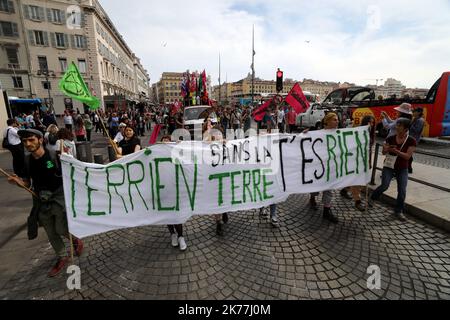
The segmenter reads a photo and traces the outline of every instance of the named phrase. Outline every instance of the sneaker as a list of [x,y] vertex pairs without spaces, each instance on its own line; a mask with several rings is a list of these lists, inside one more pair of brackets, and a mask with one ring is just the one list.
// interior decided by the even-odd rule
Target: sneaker
[[317,211],[319,209],[318,206],[317,202],[316,202],[315,198],[310,198],[310,206],[312,209]]
[[179,246],[181,251],[185,251],[187,249],[187,245],[185,241],[184,237],[179,237],[178,240]]
[[223,236],[223,222],[221,221],[217,223],[216,232],[217,235],[222,236]]
[[82,254],[84,246],[84,244],[81,239],[75,239],[73,240],[74,254],[75,256],[80,257]]
[[58,275],[64,268],[69,260],[69,257],[60,257],[55,264],[48,274],[49,277],[54,277]]
[[338,219],[332,212],[330,208],[325,208],[323,214],[323,218],[335,224],[337,224],[339,220]]
[[342,189],[340,192],[340,195],[344,198],[350,200],[353,198],[348,194],[348,193],[346,189]]
[[365,207],[362,203],[361,201],[356,201],[355,204],[355,208],[361,212],[365,212],[366,208]]
[[263,208],[261,208],[259,214],[260,214],[260,218],[266,219],[268,218],[268,214],[266,210]]
[[228,214],[227,213],[223,213],[222,215],[222,219],[225,224],[227,224],[229,220]]
[[177,234],[172,234],[171,237],[171,243],[173,247],[178,247],[179,245],[178,238]]
[[404,214],[400,212],[401,213],[395,213],[395,215],[397,218],[398,219],[401,221],[405,221],[407,220],[405,215]]
[[278,228],[279,226],[279,222],[277,218],[272,218],[271,220],[271,224],[274,228]]

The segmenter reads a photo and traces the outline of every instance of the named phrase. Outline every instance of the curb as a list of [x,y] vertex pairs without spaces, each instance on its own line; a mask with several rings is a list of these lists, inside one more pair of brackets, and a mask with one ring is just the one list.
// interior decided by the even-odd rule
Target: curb
[[432,145],[449,146],[450,148],[450,138],[440,139],[434,139],[422,138],[419,144],[419,147],[421,144]]
[[[450,233],[450,221],[435,215],[429,212],[422,209],[416,207],[410,204],[405,203],[406,214],[413,216],[437,228]],[[387,204],[391,206],[395,206],[396,202],[396,198],[385,194],[383,194],[380,199],[380,201]],[[370,186],[369,184],[369,189],[372,191],[376,189],[377,186]]]

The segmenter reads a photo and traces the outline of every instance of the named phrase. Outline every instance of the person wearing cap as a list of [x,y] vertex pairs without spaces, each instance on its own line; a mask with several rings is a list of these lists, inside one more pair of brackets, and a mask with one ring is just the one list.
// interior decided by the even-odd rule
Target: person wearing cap
[[115,135],[114,142],[116,142],[118,144],[124,139],[124,135],[125,129],[127,126],[125,123],[121,123],[119,126],[119,131],[116,136]]
[[[381,116],[383,117],[382,122],[385,129],[389,130],[388,134],[388,138],[396,135],[397,134],[396,130],[397,120],[392,120],[386,112],[382,111]],[[412,116],[412,105],[408,103],[403,103],[398,107],[394,108],[398,113],[398,118],[405,118],[411,120]]]
[[[18,133],[25,148],[30,153],[25,160],[25,169],[20,177],[16,175],[10,177],[8,180],[11,184],[24,185],[28,187],[32,186],[34,192],[38,197],[33,197],[33,208],[32,213],[35,213],[39,224],[44,227],[51,245],[57,257],[57,261],[48,274],[51,278],[60,273],[69,261],[69,259],[62,236],[70,239],[68,227],[61,169],[56,154],[52,153],[44,147],[44,139],[43,135],[40,131],[33,129],[27,129],[18,131]],[[73,237],[73,243],[76,255],[80,256],[83,249],[83,242],[79,239]],[[34,239],[37,235],[30,232],[29,235],[30,239]]]

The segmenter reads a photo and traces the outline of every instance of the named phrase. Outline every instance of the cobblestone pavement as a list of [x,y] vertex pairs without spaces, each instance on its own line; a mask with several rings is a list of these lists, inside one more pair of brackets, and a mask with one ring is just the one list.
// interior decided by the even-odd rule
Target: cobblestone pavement
[[[403,223],[396,220],[389,214],[392,210],[385,205],[377,203],[368,215],[355,211],[351,202],[336,196],[335,209],[341,221],[337,226],[323,220],[320,213],[308,209],[308,195],[295,195],[279,206],[281,225],[279,229],[275,229],[255,211],[232,213],[223,238],[215,235],[215,223],[212,217],[195,217],[184,225],[188,247],[187,251],[183,252],[171,247],[169,232],[165,226],[152,226],[111,232],[86,239],[86,250],[82,257],[75,260],[82,270],[80,291],[69,291],[66,287],[66,273],[50,280],[46,275],[54,260],[51,249],[48,245],[39,250],[29,261],[0,291],[0,299],[220,299],[283,299],[450,299],[450,235],[413,218]],[[381,268],[381,290],[367,290],[367,267],[375,264]]]

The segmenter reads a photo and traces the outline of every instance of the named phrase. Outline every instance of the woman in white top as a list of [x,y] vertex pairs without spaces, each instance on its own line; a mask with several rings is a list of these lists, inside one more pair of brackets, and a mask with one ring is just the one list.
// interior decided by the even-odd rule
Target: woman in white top
[[73,125],[73,119],[72,117],[66,109],[64,117],[64,122],[66,129],[70,130],[71,131],[72,131]]
[[58,131],[58,136],[59,140],[57,144],[59,146],[58,151],[72,156],[75,158],[77,157],[76,146],[74,141],[74,137],[73,132],[65,128],[62,128],[62,129]]

